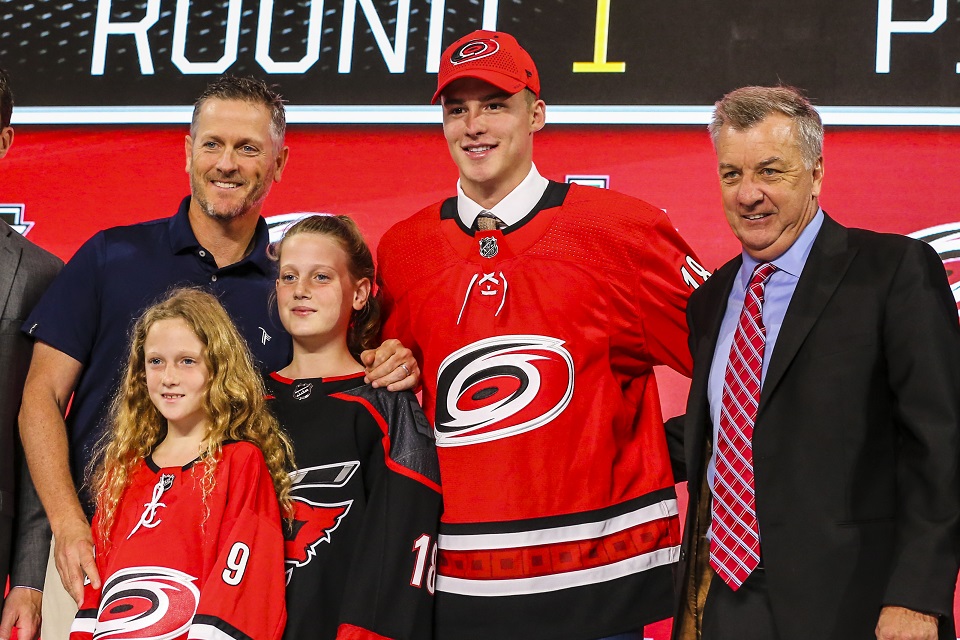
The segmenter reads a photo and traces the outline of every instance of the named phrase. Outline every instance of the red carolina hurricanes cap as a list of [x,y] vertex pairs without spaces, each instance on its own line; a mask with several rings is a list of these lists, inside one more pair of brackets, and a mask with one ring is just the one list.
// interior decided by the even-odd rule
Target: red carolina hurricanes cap
[[443,90],[452,82],[461,78],[476,78],[489,83],[513,95],[527,87],[539,98],[540,90],[540,79],[532,58],[518,43],[514,37],[504,32],[477,30],[461,38],[445,50],[441,58],[438,79],[438,87],[430,104],[437,104]]

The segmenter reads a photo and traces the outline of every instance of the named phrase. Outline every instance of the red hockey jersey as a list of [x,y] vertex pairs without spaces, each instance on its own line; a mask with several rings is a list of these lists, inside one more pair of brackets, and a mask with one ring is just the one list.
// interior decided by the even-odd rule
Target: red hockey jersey
[[224,640],[280,639],[285,623],[283,544],[280,514],[272,480],[259,447],[249,442],[225,443],[215,474],[215,487],[205,501],[209,512],[205,520],[200,483],[206,465],[191,463],[183,467],[158,468],[149,457],[138,464],[120,503],[109,547],[95,537],[97,566],[103,584],[99,591],[86,584],[84,600],[71,629],[70,640],[90,640],[94,638],[144,638]]
[[685,306],[688,295],[707,275],[662,211],[638,200],[606,190],[551,182],[536,209],[507,231],[472,232],[457,217],[455,197],[426,209],[389,229],[378,247],[386,310],[385,337],[398,337],[422,362],[424,407],[434,424],[444,488],[437,586],[437,630],[439,638],[538,638],[583,640],[629,630],[671,615],[671,566],[679,556],[679,526],[675,493],[652,366],[664,363],[689,376]]
[[436,541],[441,507],[439,467],[431,429],[415,397],[410,392],[394,393],[364,384],[362,374],[333,378],[291,380],[273,373],[267,380],[270,407],[293,442],[298,468],[293,475],[294,521],[286,542],[288,624],[283,640],[432,640]]

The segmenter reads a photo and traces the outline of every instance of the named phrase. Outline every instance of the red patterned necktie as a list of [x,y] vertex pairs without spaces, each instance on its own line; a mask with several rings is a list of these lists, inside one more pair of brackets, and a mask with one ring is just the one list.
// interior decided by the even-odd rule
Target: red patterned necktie
[[762,366],[766,335],[762,319],[762,309],[765,282],[777,269],[772,263],[762,263],[756,267],[748,287],[725,371],[718,436],[712,510],[710,565],[723,581],[736,591],[758,565],[760,557],[759,530],[755,506],[752,440],[760,395]]

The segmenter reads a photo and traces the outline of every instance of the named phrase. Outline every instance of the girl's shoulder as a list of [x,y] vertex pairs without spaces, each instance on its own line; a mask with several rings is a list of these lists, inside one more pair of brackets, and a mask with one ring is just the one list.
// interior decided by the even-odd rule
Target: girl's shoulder
[[259,446],[253,442],[242,440],[228,440],[223,443],[222,448],[222,452],[221,463],[226,462],[231,465],[265,464],[265,458],[263,453]]

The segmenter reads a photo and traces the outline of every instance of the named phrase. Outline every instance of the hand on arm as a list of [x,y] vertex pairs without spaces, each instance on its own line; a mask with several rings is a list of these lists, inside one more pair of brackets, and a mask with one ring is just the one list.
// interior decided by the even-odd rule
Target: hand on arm
[[65,588],[78,603],[82,603],[84,574],[90,579],[94,588],[99,588],[100,582],[93,554],[93,542],[89,524],[80,504],[70,471],[68,438],[63,417],[69,399],[82,369],[81,363],[45,343],[37,342],[34,346],[33,356],[25,385],[19,420],[21,437],[35,487],[50,521],[54,537],[56,564]]
[[938,622],[935,616],[896,606],[886,606],[882,608],[876,631],[877,640],[938,640]]
[[12,587],[4,602],[2,616],[0,620],[0,640],[9,640],[13,629],[17,628],[17,640],[37,640],[40,632],[42,592],[27,587]]
[[391,339],[383,342],[379,348],[364,351],[360,356],[366,370],[365,381],[371,384],[375,388],[384,387],[393,392],[414,389],[420,382],[420,370],[411,350],[405,347],[397,339]]

